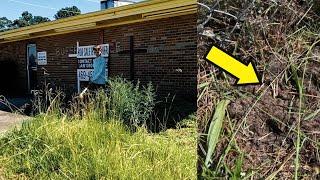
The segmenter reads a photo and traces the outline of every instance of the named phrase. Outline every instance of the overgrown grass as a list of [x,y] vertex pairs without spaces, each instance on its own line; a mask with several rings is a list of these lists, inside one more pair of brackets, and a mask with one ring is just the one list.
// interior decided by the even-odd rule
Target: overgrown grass
[[24,123],[21,129],[12,131],[0,140],[0,161],[1,165],[6,171],[2,176],[9,178],[24,177],[40,179],[73,179],[75,178],[88,179],[193,179],[196,177],[196,154],[195,145],[195,128],[173,130],[157,134],[148,134],[144,128],[139,128],[136,132],[132,133],[119,121],[111,121],[103,123],[92,119],[87,118],[82,120],[70,121],[63,118],[49,117],[45,121],[43,117],[38,117],[31,122]]
[[[149,133],[144,123],[137,121],[131,121],[132,113],[127,113],[128,116],[122,116],[116,112],[122,108],[122,112],[131,111],[128,105],[123,104],[128,98],[117,93],[118,101],[114,100],[115,95],[111,93],[107,96],[101,90],[98,94],[89,96],[85,103],[77,98],[71,105],[72,108],[68,111],[57,110],[59,97],[53,98],[46,113],[42,113],[31,121],[23,123],[21,128],[13,130],[0,138],[0,178],[13,179],[19,178],[42,179],[196,179],[196,132],[195,117],[191,118],[180,125],[187,128],[179,128],[155,134]],[[146,91],[152,92],[150,84],[149,89],[137,88],[134,97],[153,97],[145,95]],[[119,79],[113,82],[119,87],[127,87],[127,93],[133,86]],[[132,111],[141,117],[146,117],[141,119],[145,122],[148,118],[140,113],[145,108],[141,105]],[[144,101],[140,103],[154,103],[152,98],[148,102]],[[121,105],[116,105],[120,101]]]

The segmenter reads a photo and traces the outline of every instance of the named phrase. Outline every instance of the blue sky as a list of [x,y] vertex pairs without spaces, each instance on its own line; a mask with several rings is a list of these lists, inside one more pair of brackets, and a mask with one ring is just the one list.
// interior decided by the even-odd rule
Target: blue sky
[[[28,11],[33,14],[31,15],[38,16],[42,16],[47,17],[53,20],[54,19],[53,17],[56,12],[60,9],[68,6],[72,6],[75,5],[81,10],[82,14],[89,12],[97,11],[100,10],[100,0],[0,0],[1,3],[0,8],[0,17],[6,17],[11,20],[12,20],[16,19],[20,17],[22,12],[24,11]],[[132,0],[138,2],[142,0]]]

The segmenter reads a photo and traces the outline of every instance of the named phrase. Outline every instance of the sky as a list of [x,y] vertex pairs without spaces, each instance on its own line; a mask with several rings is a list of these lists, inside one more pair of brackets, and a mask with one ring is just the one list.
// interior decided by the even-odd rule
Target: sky
[[[74,5],[78,7],[81,11],[82,14],[86,13],[100,10],[100,0],[0,0],[0,17],[6,17],[11,20],[18,19],[21,15],[23,11],[27,11],[31,13],[32,15],[36,16],[40,16],[47,17],[52,20],[54,19],[54,14],[60,9],[65,7],[69,7]],[[140,0],[132,0],[136,2],[142,1]]]

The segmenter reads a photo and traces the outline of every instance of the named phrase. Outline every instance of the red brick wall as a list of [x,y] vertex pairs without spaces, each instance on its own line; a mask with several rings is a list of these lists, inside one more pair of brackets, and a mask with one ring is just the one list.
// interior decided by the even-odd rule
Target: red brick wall
[[[11,78],[11,73],[12,71],[16,71],[18,72],[17,77],[17,79],[11,79],[11,81],[15,81],[16,86],[15,87],[17,92],[22,93],[26,91],[27,83],[26,60],[25,62],[26,50],[25,42],[21,41],[21,42],[2,44],[0,44],[0,60],[1,62],[8,61],[13,61],[16,65],[17,63],[17,70],[10,70],[4,69],[7,67],[0,67],[0,71],[9,71],[9,74],[4,77],[1,77],[0,79],[3,80],[3,78]],[[0,93],[2,89],[5,89],[5,84],[2,82],[0,82]]]
[[48,76],[47,81],[54,85],[70,91],[71,92],[76,92],[77,88],[77,58],[69,58],[68,55],[76,53],[76,43],[79,42],[81,46],[94,44],[98,44],[99,35],[98,31],[92,31],[88,32],[70,34],[34,39],[37,46],[37,51],[47,51],[47,65],[43,66],[38,66],[38,75],[39,79],[38,83],[43,82],[43,71],[40,67],[44,67],[50,75]]
[[[148,52],[135,53],[135,79],[140,79],[141,83],[146,83],[152,81],[155,86],[157,86],[157,90],[162,94],[170,93],[174,93],[186,95],[195,95],[196,85],[197,64],[196,59],[196,38],[197,34],[196,29],[196,18],[193,14],[192,16],[184,16],[159,20],[125,26],[116,27],[105,30],[105,42],[119,42],[121,50],[129,50],[129,36],[134,36],[134,49],[145,49]],[[129,77],[129,55],[119,55],[116,53],[111,53],[110,68],[111,75],[122,73],[125,77]],[[115,51],[114,46],[112,47],[111,52]]]
[[[135,80],[139,79],[144,84],[150,81],[156,86],[159,94],[164,95],[168,93],[189,97],[194,99],[196,96],[196,87],[197,83],[196,78],[197,71],[196,52],[196,15],[185,16],[163,19],[108,28],[104,29],[104,43],[110,43],[109,76],[115,76],[119,75],[126,78],[130,77],[130,57],[128,53],[124,54],[118,53],[120,51],[129,51],[129,36],[133,36],[134,40],[134,48],[142,51],[135,53]],[[68,58],[68,54],[74,53],[73,47],[76,47],[76,42],[79,41],[80,46],[98,44],[101,38],[99,35],[101,30],[95,30],[34,39],[31,40],[0,45],[0,58],[6,55],[12,56],[19,61],[21,74],[21,86],[26,87],[26,83],[22,83],[26,80],[25,60],[27,43],[35,43],[37,46],[37,51],[47,51],[48,63],[46,66],[38,66],[38,79],[40,85],[43,80],[43,72],[40,67],[44,67],[50,75],[49,82],[66,89],[76,91],[76,76],[77,62],[76,58]],[[19,49],[19,53],[12,52],[5,46],[13,46]]]

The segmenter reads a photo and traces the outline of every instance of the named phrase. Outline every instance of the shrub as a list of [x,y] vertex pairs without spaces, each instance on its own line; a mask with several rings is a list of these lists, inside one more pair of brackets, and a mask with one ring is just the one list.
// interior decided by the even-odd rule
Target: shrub
[[139,81],[135,86],[132,83],[120,78],[115,78],[110,80],[110,89],[109,96],[110,100],[108,105],[109,113],[111,117],[115,117],[119,119],[123,119],[126,124],[141,125],[146,124],[151,115],[155,105],[155,95],[153,87],[150,82],[146,87],[142,86],[141,88]]
[[126,80],[118,77],[110,79],[107,91],[103,90],[100,90],[96,92],[89,92],[84,99],[80,99],[78,96],[74,97],[69,106],[69,108],[63,108],[64,94],[59,91],[53,93],[52,89],[47,88],[43,91],[36,92],[35,98],[33,102],[35,111],[39,114],[46,114],[46,116],[56,115],[60,116],[67,115],[69,119],[81,119],[89,117],[99,121],[107,121],[111,119],[117,119],[128,125],[137,126],[145,125],[150,118],[155,106],[155,95],[153,87],[151,83],[147,84],[147,86],[141,86],[139,81],[136,85]]

